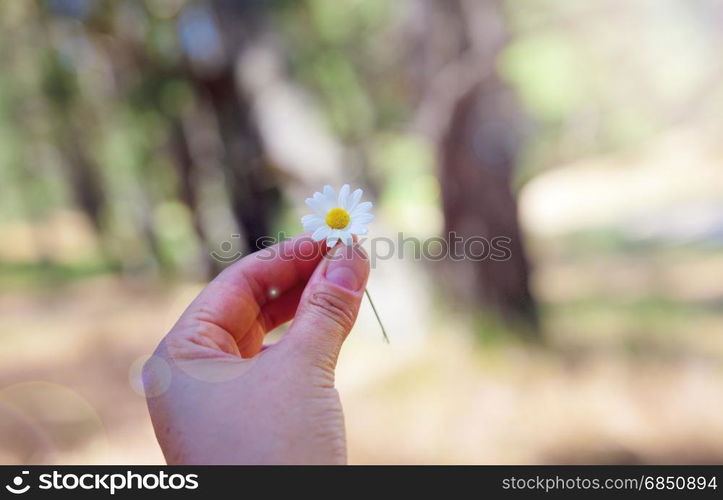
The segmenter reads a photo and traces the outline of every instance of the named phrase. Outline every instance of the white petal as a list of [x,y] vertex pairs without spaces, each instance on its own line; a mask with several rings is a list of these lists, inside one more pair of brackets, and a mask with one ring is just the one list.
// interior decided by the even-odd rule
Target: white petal
[[331,248],[335,246],[339,238],[337,237],[339,236],[329,236],[327,239],[327,247]]
[[309,232],[313,233],[320,227],[326,227],[325,223],[320,217],[313,215],[309,216],[304,216],[310,218],[302,221],[303,227],[305,232]]
[[315,196],[320,193],[315,193],[314,198],[307,198],[305,201],[306,205],[313,210],[316,215],[323,216],[326,212],[324,203]]
[[315,230],[312,235],[312,239],[315,241],[320,241],[326,238],[330,235],[331,231],[329,227],[325,225],[322,225]]
[[347,205],[347,201],[349,196],[350,188],[349,184],[344,184],[340,190],[338,198],[338,206],[348,211]]
[[370,213],[366,212],[368,213],[364,213],[353,215],[352,214],[351,219],[352,223],[367,224],[373,221],[374,219],[374,215]]
[[349,246],[353,245],[353,238],[352,233],[348,230],[343,230],[341,236],[342,241],[345,245]]
[[327,200],[332,202],[332,203],[336,204],[337,200],[337,194],[333,187],[329,185],[325,185],[323,189],[323,195]]
[[361,215],[366,213],[370,211],[373,206],[372,202],[367,201],[361,203],[356,206],[354,210],[350,213],[351,217],[353,217],[356,215]]
[[324,194],[316,192],[313,198],[318,201],[320,208],[321,206],[320,215],[325,218],[326,213],[334,207],[336,202],[336,198],[335,196],[331,198]]
[[318,224],[314,223],[312,224],[308,224],[303,226],[303,231],[306,233],[312,233],[312,234],[318,230],[320,228],[326,227],[325,224]]
[[348,228],[348,231],[353,234],[360,235],[365,235],[368,233],[368,229],[364,224],[352,222]]
[[363,196],[363,190],[361,189],[356,189],[352,194],[348,202],[348,206],[347,210],[350,212],[354,210]]

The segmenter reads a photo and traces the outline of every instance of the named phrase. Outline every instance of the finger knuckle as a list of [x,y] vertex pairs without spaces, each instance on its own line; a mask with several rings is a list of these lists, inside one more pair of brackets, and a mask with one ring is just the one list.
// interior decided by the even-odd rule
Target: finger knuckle
[[324,290],[314,290],[309,298],[309,302],[315,312],[334,322],[344,331],[350,330],[354,323],[355,319],[355,307],[350,301],[345,298]]

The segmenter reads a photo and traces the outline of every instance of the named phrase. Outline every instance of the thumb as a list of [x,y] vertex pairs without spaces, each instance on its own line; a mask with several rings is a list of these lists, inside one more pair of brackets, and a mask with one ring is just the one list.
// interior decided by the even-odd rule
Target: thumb
[[363,295],[370,269],[368,257],[360,245],[347,246],[340,244],[329,252],[322,260],[309,280],[302,295],[295,317],[287,333],[289,347],[302,354],[306,361],[329,370],[334,370],[341,346],[355,322]]

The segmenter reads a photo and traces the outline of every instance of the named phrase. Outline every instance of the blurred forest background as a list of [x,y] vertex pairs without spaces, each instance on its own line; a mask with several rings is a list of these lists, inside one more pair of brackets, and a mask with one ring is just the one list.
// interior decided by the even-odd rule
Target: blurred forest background
[[154,440],[138,378],[141,364],[199,289],[237,253],[254,251],[261,236],[299,233],[304,198],[327,184],[365,187],[378,212],[369,236],[428,238],[455,232],[463,236],[510,236],[513,256],[508,262],[423,262],[406,255],[376,262],[369,285],[393,341],[385,346],[367,303],[340,359],[338,382],[346,412],[350,459],[354,463],[592,463],[723,462],[723,90],[723,0],[707,0],[0,0],[0,463],[158,463],[163,460]]

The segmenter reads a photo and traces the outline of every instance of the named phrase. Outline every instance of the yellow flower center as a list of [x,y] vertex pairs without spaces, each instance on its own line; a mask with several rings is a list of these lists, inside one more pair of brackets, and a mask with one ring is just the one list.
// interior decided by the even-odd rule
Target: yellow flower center
[[350,216],[348,212],[342,208],[332,208],[327,214],[325,220],[326,224],[330,227],[334,229],[342,229],[346,228],[349,224],[350,220]]

